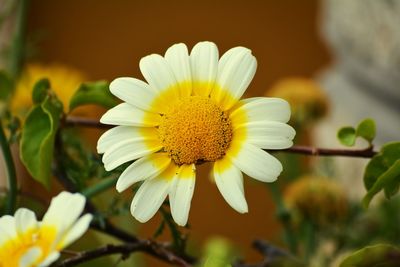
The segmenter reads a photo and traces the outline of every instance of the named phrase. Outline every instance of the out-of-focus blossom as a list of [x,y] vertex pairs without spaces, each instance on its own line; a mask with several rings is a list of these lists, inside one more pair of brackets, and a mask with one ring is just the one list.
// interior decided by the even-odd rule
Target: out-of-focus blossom
[[270,96],[282,98],[288,101],[292,110],[292,116],[291,120],[296,126],[315,121],[326,115],[329,107],[329,102],[327,96],[318,84],[314,80],[306,78],[294,77],[280,80],[269,89],[266,94]]
[[309,175],[305,175],[296,180],[287,187],[284,193],[284,199],[289,209],[294,215],[294,221],[306,219],[316,224],[327,224],[337,222],[344,219],[349,208],[347,196],[344,189],[337,183],[334,180],[322,177]]
[[41,79],[45,78],[49,79],[51,85],[51,89],[55,92],[57,96],[62,102],[67,109],[70,99],[77,89],[79,88],[80,84],[86,80],[85,74],[75,69],[63,65],[55,64],[51,65],[29,64],[23,71],[21,76],[17,82],[15,90],[10,102],[11,111],[15,114],[23,116],[27,113],[32,105],[32,91],[35,84]]
[[30,210],[23,208],[18,209],[14,216],[6,215],[0,218],[0,267],[25,267],[48,266],[59,258],[61,250],[69,245],[83,235],[87,230],[92,219],[92,215],[86,214],[79,218],[84,208],[86,199],[81,194],[77,193],[62,192],[52,199],[49,209],[44,216],[42,221],[37,221],[35,214]]

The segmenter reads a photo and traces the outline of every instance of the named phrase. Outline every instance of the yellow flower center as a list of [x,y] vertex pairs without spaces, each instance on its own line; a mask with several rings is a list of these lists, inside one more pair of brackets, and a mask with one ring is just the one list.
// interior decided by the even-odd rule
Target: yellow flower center
[[232,137],[232,129],[231,122],[227,113],[221,110],[210,98],[201,96],[191,96],[181,99],[170,107],[168,111],[163,115],[160,125],[158,129],[159,137],[166,151],[177,165],[197,163],[199,161],[215,161],[223,157],[230,144]]
[[41,249],[42,253],[37,263],[38,263],[46,258],[50,252],[51,247],[56,236],[56,229],[53,227],[47,226],[49,227],[42,227],[38,229],[32,229],[27,231],[18,237],[14,239],[5,242],[0,248],[0,267],[13,266],[19,266],[19,262],[24,254],[33,247],[37,247]]

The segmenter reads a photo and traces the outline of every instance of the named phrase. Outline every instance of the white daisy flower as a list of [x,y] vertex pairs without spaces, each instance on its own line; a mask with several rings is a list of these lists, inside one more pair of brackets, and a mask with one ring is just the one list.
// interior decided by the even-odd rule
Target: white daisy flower
[[241,213],[247,212],[248,208],[244,194],[242,172],[255,179],[265,182],[274,182],[282,171],[281,162],[262,149],[283,149],[291,146],[296,131],[286,123],[290,117],[290,106],[284,99],[260,97],[240,100],[255,74],[257,63],[249,48],[237,47],[228,50],[219,60],[219,53],[216,45],[211,42],[200,42],[194,46],[190,54],[185,44],[175,44],[167,50],[164,56],[153,54],[142,58],[139,65],[146,82],[134,78],[124,77],[115,79],[110,85],[110,91],[124,102],[106,112],[101,119],[103,124],[118,125],[104,133],[99,139],[97,149],[99,153],[104,153],[102,160],[107,170],[111,170],[124,163],[135,160],[119,177],[116,187],[120,193],[136,182],[144,181],[135,195],[131,205],[131,213],[139,222],[145,222],[153,216],[168,195],[173,218],[178,225],[186,225],[195,183],[195,165],[204,162],[213,162],[213,174],[217,187],[230,206]]
[[34,213],[30,210],[25,208],[21,208],[17,210],[14,216],[6,215],[0,218],[0,267],[25,267],[48,266],[59,258],[61,250],[69,245],[83,235],[87,230],[93,215],[87,214],[79,218],[85,206],[85,199],[83,195],[76,193],[62,192],[52,199],[49,209],[44,216],[42,221],[38,222]]

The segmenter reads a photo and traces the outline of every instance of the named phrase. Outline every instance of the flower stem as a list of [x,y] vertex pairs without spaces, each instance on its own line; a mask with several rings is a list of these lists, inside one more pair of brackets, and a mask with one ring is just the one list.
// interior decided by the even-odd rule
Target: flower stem
[[11,52],[9,65],[9,69],[10,73],[14,79],[18,77],[21,71],[24,62],[25,52],[24,52],[26,28],[26,19],[28,4],[28,0],[20,0],[17,5],[17,10],[16,19],[15,26],[16,24],[15,30],[15,34],[13,40],[11,44]]
[[295,255],[297,252],[297,240],[295,235],[292,229],[290,214],[287,209],[282,198],[281,192],[276,183],[269,183],[268,186],[269,189],[272,197],[277,207],[277,216],[280,221],[281,222],[284,229],[284,237],[286,242],[287,242],[290,252]]
[[0,122],[0,144],[4,159],[6,167],[8,180],[9,190],[5,208],[5,213],[8,214],[13,214],[16,206],[17,188],[16,174],[15,167],[8,141],[4,132],[1,121]]
[[96,195],[103,192],[104,191],[115,185],[116,180],[113,178],[107,178],[93,185],[88,187],[82,191],[80,192],[87,198],[91,198]]

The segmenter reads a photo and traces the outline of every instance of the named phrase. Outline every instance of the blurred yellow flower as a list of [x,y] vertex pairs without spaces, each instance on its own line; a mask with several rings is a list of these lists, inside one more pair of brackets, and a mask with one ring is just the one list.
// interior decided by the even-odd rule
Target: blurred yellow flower
[[267,91],[266,95],[286,99],[289,103],[292,110],[292,116],[291,120],[298,126],[307,122],[311,122],[319,119],[326,115],[329,107],[328,98],[317,82],[311,79],[299,77],[291,77],[280,80]]
[[298,220],[306,219],[311,221],[318,225],[321,225],[333,222],[337,222],[345,218],[348,208],[348,203],[347,196],[344,189],[337,183],[331,179],[323,177],[308,175],[306,175],[299,178],[288,186],[285,191],[284,194],[285,203],[294,216],[295,221]]
[[65,108],[68,108],[69,101],[82,82],[86,80],[85,75],[78,70],[58,64],[47,65],[35,64],[28,64],[26,67],[17,83],[14,94],[11,100],[10,107],[12,112],[15,114],[23,117],[29,110],[32,105],[32,90],[36,82],[43,78],[48,78],[50,81],[52,89],[63,103]]
[[25,208],[21,208],[17,210],[14,216],[6,215],[0,218],[0,267],[25,267],[48,266],[60,257],[60,251],[81,237],[87,230],[92,219],[92,215],[88,214],[78,217],[83,212],[86,200],[84,196],[78,193],[61,192],[60,194],[52,199],[49,209],[44,216],[42,221],[38,222],[35,215],[32,211]]

